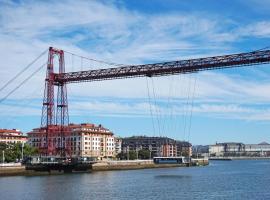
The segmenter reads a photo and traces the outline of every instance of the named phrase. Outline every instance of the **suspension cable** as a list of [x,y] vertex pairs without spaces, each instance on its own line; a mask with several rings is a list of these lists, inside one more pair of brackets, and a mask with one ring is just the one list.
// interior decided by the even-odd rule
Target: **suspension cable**
[[161,135],[160,122],[161,118],[160,120],[160,114],[157,103],[156,98],[155,88],[153,78],[151,78],[152,84],[152,89],[154,101],[155,106],[156,110],[157,121],[159,134],[159,138]]
[[[23,113],[22,111],[30,107],[29,106],[29,105],[33,105],[33,102],[37,99],[30,98],[28,97],[33,97],[33,95],[40,91],[40,87],[38,84],[37,87],[30,93],[32,94],[27,94],[22,97],[20,103],[15,106],[12,106],[7,112],[11,114],[14,113],[18,114],[18,108],[20,109],[19,112],[22,113]],[[0,115],[0,124],[4,123],[4,127],[8,127],[8,126],[15,121],[14,116],[10,115],[5,115],[5,118],[3,119],[2,120]],[[7,104],[5,105],[9,106],[11,105]]]
[[74,53],[67,51],[64,50],[64,52],[70,54],[74,56],[78,56],[77,57],[91,61],[92,61],[105,64],[110,65],[122,67],[120,66],[128,66],[124,64],[119,64],[111,62],[104,61],[96,59],[90,58],[83,56],[78,55]]
[[192,99],[190,113],[189,125],[188,134],[188,143],[190,139],[191,125],[193,113],[194,103],[195,94],[197,83],[197,77],[195,74],[195,78],[193,90]]
[[188,83],[187,94],[188,97],[187,98],[186,107],[184,113],[184,140],[186,136],[187,123],[187,120],[188,110],[190,98],[191,82],[191,75],[189,75],[189,79]]
[[45,54],[48,50],[47,49],[44,51],[36,58],[23,69],[12,78],[5,84],[0,88],[0,92],[4,89],[17,78],[31,66]]
[[169,84],[168,98],[167,101],[166,112],[168,112],[166,116],[167,122],[167,131],[170,132],[170,130],[172,127],[172,123],[170,123],[172,119],[172,112],[173,108],[172,104],[173,94],[172,90],[174,81],[174,76],[172,76],[171,81]]
[[156,130],[155,132],[155,126],[153,116],[152,105],[150,99],[150,94],[148,81],[148,77],[146,77],[147,87],[148,100],[150,112],[152,123],[154,133],[154,137],[155,135]]
[[0,103],[2,103],[4,101],[12,94],[18,89],[22,86],[29,80],[37,73],[45,66],[46,66],[47,62],[45,63],[41,66],[35,71],[31,74],[25,79],[17,86],[7,94],[7,95],[0,99]]

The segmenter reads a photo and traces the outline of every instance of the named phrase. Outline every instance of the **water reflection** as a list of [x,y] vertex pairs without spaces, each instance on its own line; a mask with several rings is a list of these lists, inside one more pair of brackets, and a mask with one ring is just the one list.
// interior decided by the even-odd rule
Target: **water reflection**
[[268,161],[243,161],[221,162],[214,162],[206,167],[176,168],[120,171],[95,172],[87,174],[75,174],[52,176],[18,177],[0,177],[0,200],[19,199],[33,200],[40,199],[48,200],[59,199],[68,199],[115,200],[135,200],[140,199],[155,200],[160,199],[164,200],[169,199],[244,199],[270,199],[269,181],[270,177],[270,160]]
[[173,175],[172,174],[170,175],[156,175],[155,178],[159,178],[170,179],[188,179],[192,177],[193,176],[187,175],[175,175],[177,174]]

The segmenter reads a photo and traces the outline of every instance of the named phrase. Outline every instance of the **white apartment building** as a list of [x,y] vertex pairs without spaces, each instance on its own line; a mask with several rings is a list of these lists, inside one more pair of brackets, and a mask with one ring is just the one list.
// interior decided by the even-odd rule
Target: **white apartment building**
[[[105,158],[110,158],[115,157],[115,139],[113,133],[100,125],[98,126],[93,124],[85,123],[83,124],[69,124],[68,127],[69,133],[62,137],[55,130],[55,134],[51,136],[48,136],[51,146],[52,150],[51,151],[53,155],[57,155],[57,150],[61,145],[68,149],[69,153],[72,157],[78,156],[87,157],[96,157],[100,159]],[[44,152],[44,148],[46,147],[46,129],[42,128],[37,128],[28,133],[29,140],[29,144],[35,147],[39,148],[41,153]]]
[[0,129],[0,143],[10,144],[13,143],[23,143],[27,142],[27,137],[23,135],[23,134],[20,130],[16,129]]

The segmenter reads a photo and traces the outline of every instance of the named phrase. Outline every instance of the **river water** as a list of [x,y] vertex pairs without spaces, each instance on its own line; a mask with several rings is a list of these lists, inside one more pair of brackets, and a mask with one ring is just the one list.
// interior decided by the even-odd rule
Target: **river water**
[[25,177],[24,176],[10,177],[0,177],[0,200],[16,199],[31,200],[44,199],[49,200],[60,199],[58,200],[67,199],[111,200],[142,199],[160,199],[164,200],[169,199],[263,199],[270,199],[270,160],[244,160],[240,161],[211,161],[209,166],[203,167],[177,168],[135,170],[127,171],[112,171],[75,174]]

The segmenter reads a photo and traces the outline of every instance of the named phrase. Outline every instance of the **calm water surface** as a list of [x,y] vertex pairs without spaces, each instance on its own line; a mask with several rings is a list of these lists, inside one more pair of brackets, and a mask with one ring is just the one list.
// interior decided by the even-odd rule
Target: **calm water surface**
[[270,161],[266,160],[261,160],[257,161],[212,161],[208,167],[179,168],[155,169],[124,171],[95,172],[90,174],[77,174],[49,176],[19,177],[4,177],[0,178],[0,200],[17,199],[33,200],[42,199],[50,200],[57,199],[79,199],[104,200],[111,199],[115,200],[138,199],[198,199],[270,199]]

